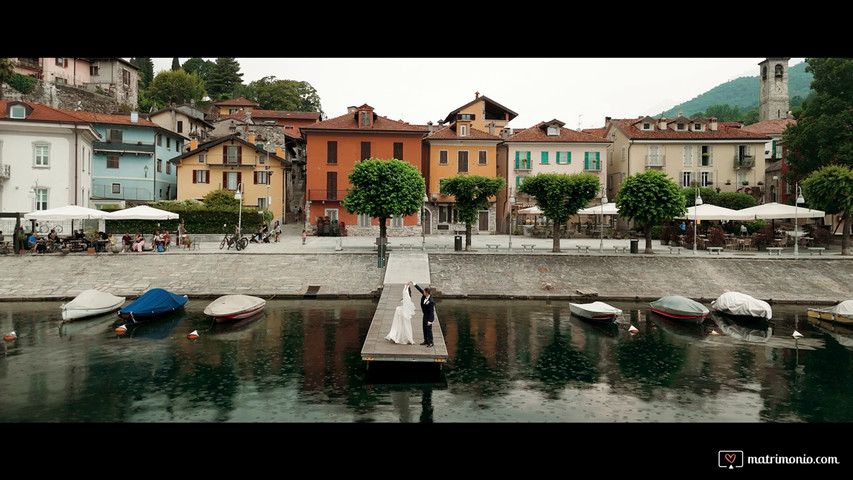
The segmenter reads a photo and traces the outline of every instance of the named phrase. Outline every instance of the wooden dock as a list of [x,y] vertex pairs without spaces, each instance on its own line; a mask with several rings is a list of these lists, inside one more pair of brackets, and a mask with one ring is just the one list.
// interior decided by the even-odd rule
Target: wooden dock
[[433,335],[433,348],[418,344],[423,343],[422,321],[422,314],[418,304],[421,298],[418,291],[412,286],[412,299],[416,306],[415,314],[412,319],[412,329],[415,345],[397,344],[384,338],[390,331],[396,307],[400,304],[403,284],[385,284],[370,327],[361,352],[362,360],[369,363],[375,361],[408,363],[417,362],[428,362],[442,365],[448,358],[447,349],[437,314],[432,327]]

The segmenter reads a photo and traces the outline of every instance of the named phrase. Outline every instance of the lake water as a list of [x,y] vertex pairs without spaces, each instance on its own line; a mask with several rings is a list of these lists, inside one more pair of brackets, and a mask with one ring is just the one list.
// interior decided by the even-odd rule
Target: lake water
[[[570,315],[567,302],[440,299],[437,307],[450,358],[441,370],[434,365],[373,363],[367,370],[359,354],[376,306],[371,300],[271,300],[261,317],[241,325],[215,325],[201,312],[210,300],[191,299],[183,314],[134,327],[125,334],[116,334],[116,314],[61,324],[59,302],[0,303],[0,331],[16,332],[18,339],[2,342],[0,361],[0,411],[4,423],[51,422],[161,422],[462,423],[555,422],[626,423],[832,423],[853,421],[853,334],[835,333],[807,322],[806,306],[774,306],[774,319],[761,325],[726,322],[712,314],[701,327],[671,324],[649,311],[648,304],[609,302],[624,310],[624,318],[611,328],[602,328]],[[187,337],[194,329],[201,335],[193,341]],[[795,329],[804,335],[798,341],[791,335]]]

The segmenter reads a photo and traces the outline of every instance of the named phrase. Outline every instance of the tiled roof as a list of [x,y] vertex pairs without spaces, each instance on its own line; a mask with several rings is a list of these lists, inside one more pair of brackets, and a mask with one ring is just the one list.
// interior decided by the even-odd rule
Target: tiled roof
[[300,127],[300,131],[304,132],[308,132],[316,130],[344,130],[367,131],[399,131],[420,132],[427,133],[428,127],[421,125],[413,125],[406,122],[393,120],[374,114],[373,127],[359,127],[357,119],[358,112],[351,112],[346,114],[317,123],[308,126]]
[[221,106],[237,106],[241,105],[245,106],[246,105],[256,107],[258,106],[258,104],[247,99],[243,97],[240,97],[232,99],[224,100],[220,102],[215,102],[214,105],[218,107]]
[[137,122],[132,121],[130,115],[125,115],[103,114],[91,112],[75,111],[74,114],[84,121],[94,123],[104,124],[127,125],[140,126],[156,128],[160,128],[161,127],[157,124],[140,116],[137,116]]
[[320,119],[320,112],[314,112],[290,111],[268,110],[259,110],[252,110],[251,115],[254,118],[272,118],[291,119],[312,120]]
[[506,142],[553,142],[564,143],[568,142],[583,143],[612,143],[601,135],[595,135],[570,129],[563,127],[559,127],[559,135],[554,136],[547,134],[547,126],[553,122],[541,122],[531,127],[525,129],[506,138]]
[[[760,140],[766,140],[770,139],[765,135],[733,126],[740,125],[735,122],[719,122],[717,130],[711,130],[707,123],[703,131],[694,131],[690,130],[678,131],[672,129],[660,130],[657,125],[658,119],[632,118],[634,119],[611,119],[610,122],[632,140]],[[634,127],[645,120],[653,121],[654,129],[647,131]],[[672,125],[671,120],[667,120],[668,125]]]
[[[0,119],[7,119],[8,104],[13,103],[18,103],[26,105],[33,110],[27,116],[26,120],[53,121],[80,122],[87,122],[79,117],[75,114],[81,113],[76,111],[59,110],[39,103],[10,101],[4,100],[0,100]],[[22,120],[20,119],[9,119],[12,120]]]
[[773,119],[767,120],[743,127],[743,130],[768,135],[781,135],[788,125],[796,124],[796,120],[792,118],[785,118],[783,119]]
[[467,136],[458,136],[456,129],[456,124],[455,122],[443,127],[425,137],[429,140],[442,140],[446,139],[461,140],[493,140],[502,141],[501,137],[497,135],[493,135],[474,128],[469,128]]
[[476,103],[483,102],[485,103],[485,110],[492,113],[492,114],[501,113],[501,118],[506,114],[506,120],[509,121],[517,117],[517,113],[509,109],[489,98],[483,95],[477,93],[474,100],[450,112],[445,118],[445,122],[449,122],[453,121],[457,113],[466,108]]

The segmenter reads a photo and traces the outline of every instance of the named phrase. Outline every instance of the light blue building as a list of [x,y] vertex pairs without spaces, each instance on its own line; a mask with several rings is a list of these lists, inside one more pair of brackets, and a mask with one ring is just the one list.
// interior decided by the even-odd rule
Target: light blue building
[[91,168],[92,176],[91,202],[97,205],[135,203],[148,203],[164,200],[174,200],[177,196],[176,168],[169,160],[181,154],[186,140],[182,135],[163,128],[155,123],[140,117],[136,112],[126,115],[112,115],[77,112],[75,113],[91,116],[91,123],[102,138],[94,143]]

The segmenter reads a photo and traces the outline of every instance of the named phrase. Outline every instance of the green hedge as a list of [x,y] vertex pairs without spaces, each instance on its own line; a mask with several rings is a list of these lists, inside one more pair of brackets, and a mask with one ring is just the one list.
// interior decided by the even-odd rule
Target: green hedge
[[[105,220],[105,228],[107,233],[120,236],[126,233],[134,234],[138,231],[144,235],[152,234],[155,230],[166,230],[175,233],[182,219],[187,232],[191,234],[219,234],[224,232],[223,225],[229,225],[229,231],[233,231],[233,226],[237,225],[240,220],[239,208],[223,208],[215,210],[206,208],[201,204],[188,204],[187,202],[166,201],[153,203],[152,207],[177,213],[181,217],[177,220]],[[244,233],[254,232],[263,221],[271,224],[273,216],[270,211],[243,207],[242,212],[242,228]],[[116,208],[103,208],[104,211],[116,211]]]

